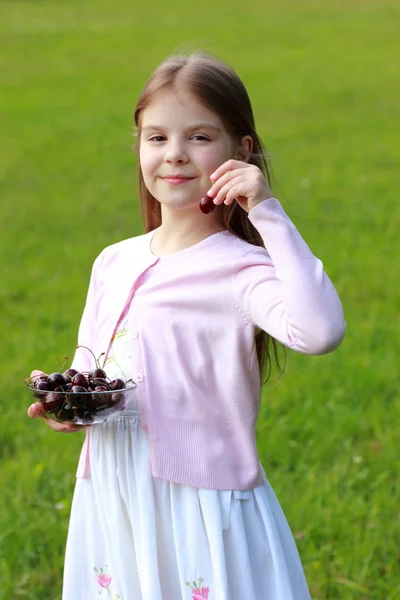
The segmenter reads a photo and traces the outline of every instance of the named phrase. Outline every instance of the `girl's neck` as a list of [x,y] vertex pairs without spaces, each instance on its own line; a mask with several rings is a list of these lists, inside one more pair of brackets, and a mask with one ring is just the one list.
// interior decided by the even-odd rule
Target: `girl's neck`
[[162,256],[175,253],[194,245],[213,234],[226,230],[220,218],[220,212],[216,209],[211,215],[203,215],[198,208],[194,211],[184,210],[170,210],[162,205],[162,223],[152,238],[151,249],[153,253],[158,256]]

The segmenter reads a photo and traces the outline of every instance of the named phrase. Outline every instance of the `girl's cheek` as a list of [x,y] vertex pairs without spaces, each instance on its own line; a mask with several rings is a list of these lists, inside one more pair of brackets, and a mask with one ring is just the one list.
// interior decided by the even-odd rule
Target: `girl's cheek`
[[140,162],[142,171],[151,173],[156,168],[159,163],[159,162],[156,157],[145,152],[144,152],[140,154]]
[[210,175],[226,161],[232,158],[230,152],[226,149],[217,148],[212,151],[204,152],[201,158],[202,161],[203,171]]
[[220,166],[221,162],[221,157],[217,153],[213,153],[209,152],[204,154],[201,158],[202,171],[210,175]]

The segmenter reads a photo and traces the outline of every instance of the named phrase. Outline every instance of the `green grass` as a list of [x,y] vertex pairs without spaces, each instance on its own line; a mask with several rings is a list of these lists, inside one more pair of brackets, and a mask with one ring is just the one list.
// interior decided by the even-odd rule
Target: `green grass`
[[266,387],[258,434],[260,454],[269,477],[294,532],[314,599],[400,600],[399,436],[397,424],[400,409],[398,368],[400,311],[398,242],[400,170],[398,124],[400,115],[398,72],[400,6],[393,0],[301,0],[205,2],[174,7],[164,2],[13,1],[0,3],[0,107],[1,121],[0,166],[1,284],[0,288],[2,380],[0,434],[0,598],[60,599],[64,547],[77,458],[82,440],[80,435],[58,435],[24,416],[29,399],[22,382],[33,367],[56,368],[55,356],[72,355],[92,261],[105,245],[142,232],[135,185],[135,160],[131,150],[132,111],[147,76],[166,55],[182,48],[203,48],[218,54],[238,70],[252,98],[259,131],[270,153],[278,185],[276,193],[336,285],[344,305],[348,329],[344,344],[333,354],[319,358],[290,354],[285,378]]

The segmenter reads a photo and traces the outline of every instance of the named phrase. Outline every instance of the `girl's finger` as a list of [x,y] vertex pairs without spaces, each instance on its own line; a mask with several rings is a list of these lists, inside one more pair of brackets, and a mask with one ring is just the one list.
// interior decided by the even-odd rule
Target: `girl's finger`
[[30,375],[30,379],[34,379],[41,376],[46,375],[43,371],[39,370],[33,370]]
[[242,176],[247,175],[248,171],[244,169],[239,168],[228,172],[223,175],[215,182],[207,193],[208,196],[215,198],[221,188],[234,178]]
[[[234,187],[236,188],[239,184],[242,189],[248,189],[248,182],[247,184],[246,179],[243,175],[242,177],[235,177],[228,181],[219,191],[217,195],[214,199],[214,203],[217,205],[222,204],[225,200],[230,190]],[[241,195],[246,195],[242,193]]]
[[54,431],[59,432],[69,433],[76,432],[82,429],[84,429],[84,426],[79,426],[75,425],[72,423],[62,423],[52,420],[53,419],[44,418],[45,423]]
[[[224,203],[227,205],[229,205],[236,200],[239,199],[246,201],[247,199],[246,193],[243,193],[243,186],[239,184],[237,185],[233,185],[227,193],[226,196]],[[244,209],[248,212],[247,208]],[[247,206],[247,201],[246,204]]]
[[44,422],[53,430],[57,432],[62,432],[66,433],[75,432],[85,428],[87,426],[79,426],[72,423],[61,423],[51,419],[44,417],[44,412],[43,407],[40,402],[36,402],[29,407],[27,412],[29,417],[33,419],[38,418],[43,418]]
[[33,419],[38,418],[43,416],[43,408],[40,402],[33,403],[35,404],[30,405],[27,411],[28,416]]
[[253,166],[241,161],[230,159],[224,163],[215,171],[210,176],[210,178],[213,182],[226,173],[235,169],[239,168],[243,168]]

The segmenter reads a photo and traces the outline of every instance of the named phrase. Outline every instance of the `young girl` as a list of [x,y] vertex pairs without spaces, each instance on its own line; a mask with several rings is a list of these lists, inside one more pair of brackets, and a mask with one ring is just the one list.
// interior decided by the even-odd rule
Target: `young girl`
[[[345,328],[340,300],[320,261],[312,253],[269,188],[269,177],[247,92],[235,72],[214,58],[201,53],[185,57],[174,57],[163,62],[148,80],[136,107],[139,190],[147,233],[106,248],[95,261],[79,333],[79,343],[91,348],[97,356],[105,351],[107,375],[133,378],[137,385],[137,399],[115,420],[86,429],[71,514],[65,562],[63,600],[85,600],[106,597],[123,600],[307,600],[310,596],[292,534],[260,463],[255,444],[255,428],[260,402],[260,387],[271,361],[269,341],[279,342],[296,351],[309,354],[327,354],[341,343]],[[93,367],[88,351],[78,348],[72,366],[82,372]],[[199,209],[199,200],[207,194],[214,200],[215,210],[205,215]],[[46,421],[56,431],[74,431],[77,427]],[[29,417],[41,416],[39,404],[29,408]]]

